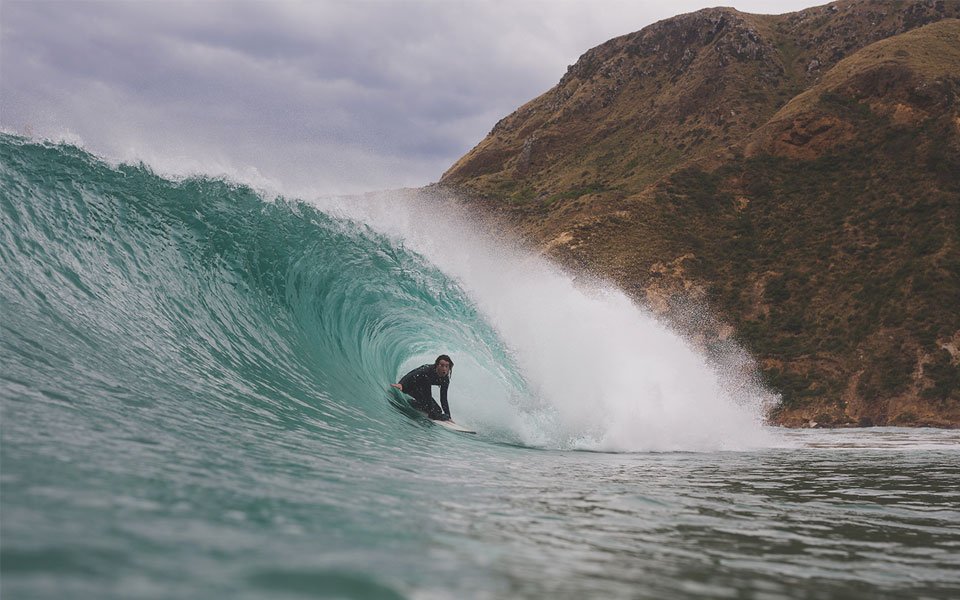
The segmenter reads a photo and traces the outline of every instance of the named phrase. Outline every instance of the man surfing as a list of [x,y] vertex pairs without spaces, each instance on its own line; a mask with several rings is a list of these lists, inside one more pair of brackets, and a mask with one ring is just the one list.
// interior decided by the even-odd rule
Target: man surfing
[[[437,357],[433,365],[427,364],[410,371],[397,383],[391,384],[391,386],[414,398],[413,407],[421,411],[426,412],[428,417],[433,420],[447,421],[451,419],[447,396],[448,389],[454,363],[450,357],[444,354]],[[432,396],[431,387],[436,385],[440,387],[440,406]]]

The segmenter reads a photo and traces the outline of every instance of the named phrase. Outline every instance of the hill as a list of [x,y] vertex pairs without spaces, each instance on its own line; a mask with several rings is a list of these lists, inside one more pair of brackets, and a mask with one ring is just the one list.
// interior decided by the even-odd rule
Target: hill
[[[786,15],[747,15],[728,8],[709,9],[665,20],[587,51],[555,87],[499,122],[489,135],[444,174],[439,185],[473,197],[475,206],[508,222],[561,263],[607,277],[687,329],[695,329],[708,346],[731,335],[756,355],[765,379],[784,399],[770,417],[777,423],[960,425],[960,49],[960,3],[849,0]],[[689,322],[689,300],[707,304],[720,322]]]

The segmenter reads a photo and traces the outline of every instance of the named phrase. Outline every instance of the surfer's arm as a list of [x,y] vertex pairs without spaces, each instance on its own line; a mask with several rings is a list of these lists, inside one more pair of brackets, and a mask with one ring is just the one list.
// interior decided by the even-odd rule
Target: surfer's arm
[[440,394],[441,406],[443,411],[446,415],[450,415],[447,394],[448,388],[448,384],[442,384],[440,387]]
[[402,385],[398,383],[394,383],[390,384],[391,387],[401,391],[402,392],[403,390]]

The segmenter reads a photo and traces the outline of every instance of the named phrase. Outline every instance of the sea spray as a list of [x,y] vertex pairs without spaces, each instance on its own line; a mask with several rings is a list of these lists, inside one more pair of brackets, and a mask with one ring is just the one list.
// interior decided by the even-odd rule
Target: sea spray
[[524,384],[517,388],[471,379],[470,369],[458,369],[467,386],[457,384],[456,393],[468,387],[470,402],[454,404],[460,414],[516,433],[525,443],[544,447],[613,451],[742,449],[771,443],[771,433],[763,427],[763,409],[770,396],[744,370],[735,350],[729,354],[726,370],[611,285],[594,281],[585,283],[546,260],[483,231],[453,204],[405,193],[386,193],[362,198],[316,200],[321,209],[361,221],[419,253],[462,286],[505,342]]

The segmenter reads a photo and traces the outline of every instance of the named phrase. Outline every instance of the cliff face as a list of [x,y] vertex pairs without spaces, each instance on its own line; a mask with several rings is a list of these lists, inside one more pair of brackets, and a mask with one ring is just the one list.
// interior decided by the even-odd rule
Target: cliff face
[[[880,2],[851,0],[781,16],[746,15],[730,9],[710,9],[670,19],[611,41],[585,53],[554,88],[499,122],[485,139],[446,173],[440,183],[475,197],[477,205],[508,220],[561,263],[607,276],[650,305],[679,319],[675,298],[691,298],[708,304],[757,357],[768,383],[784,397],[772,418],[779,423],[960,425],[960,68],[960,2]],[[727,335],[730,328],[715,325],[705,338]]]

